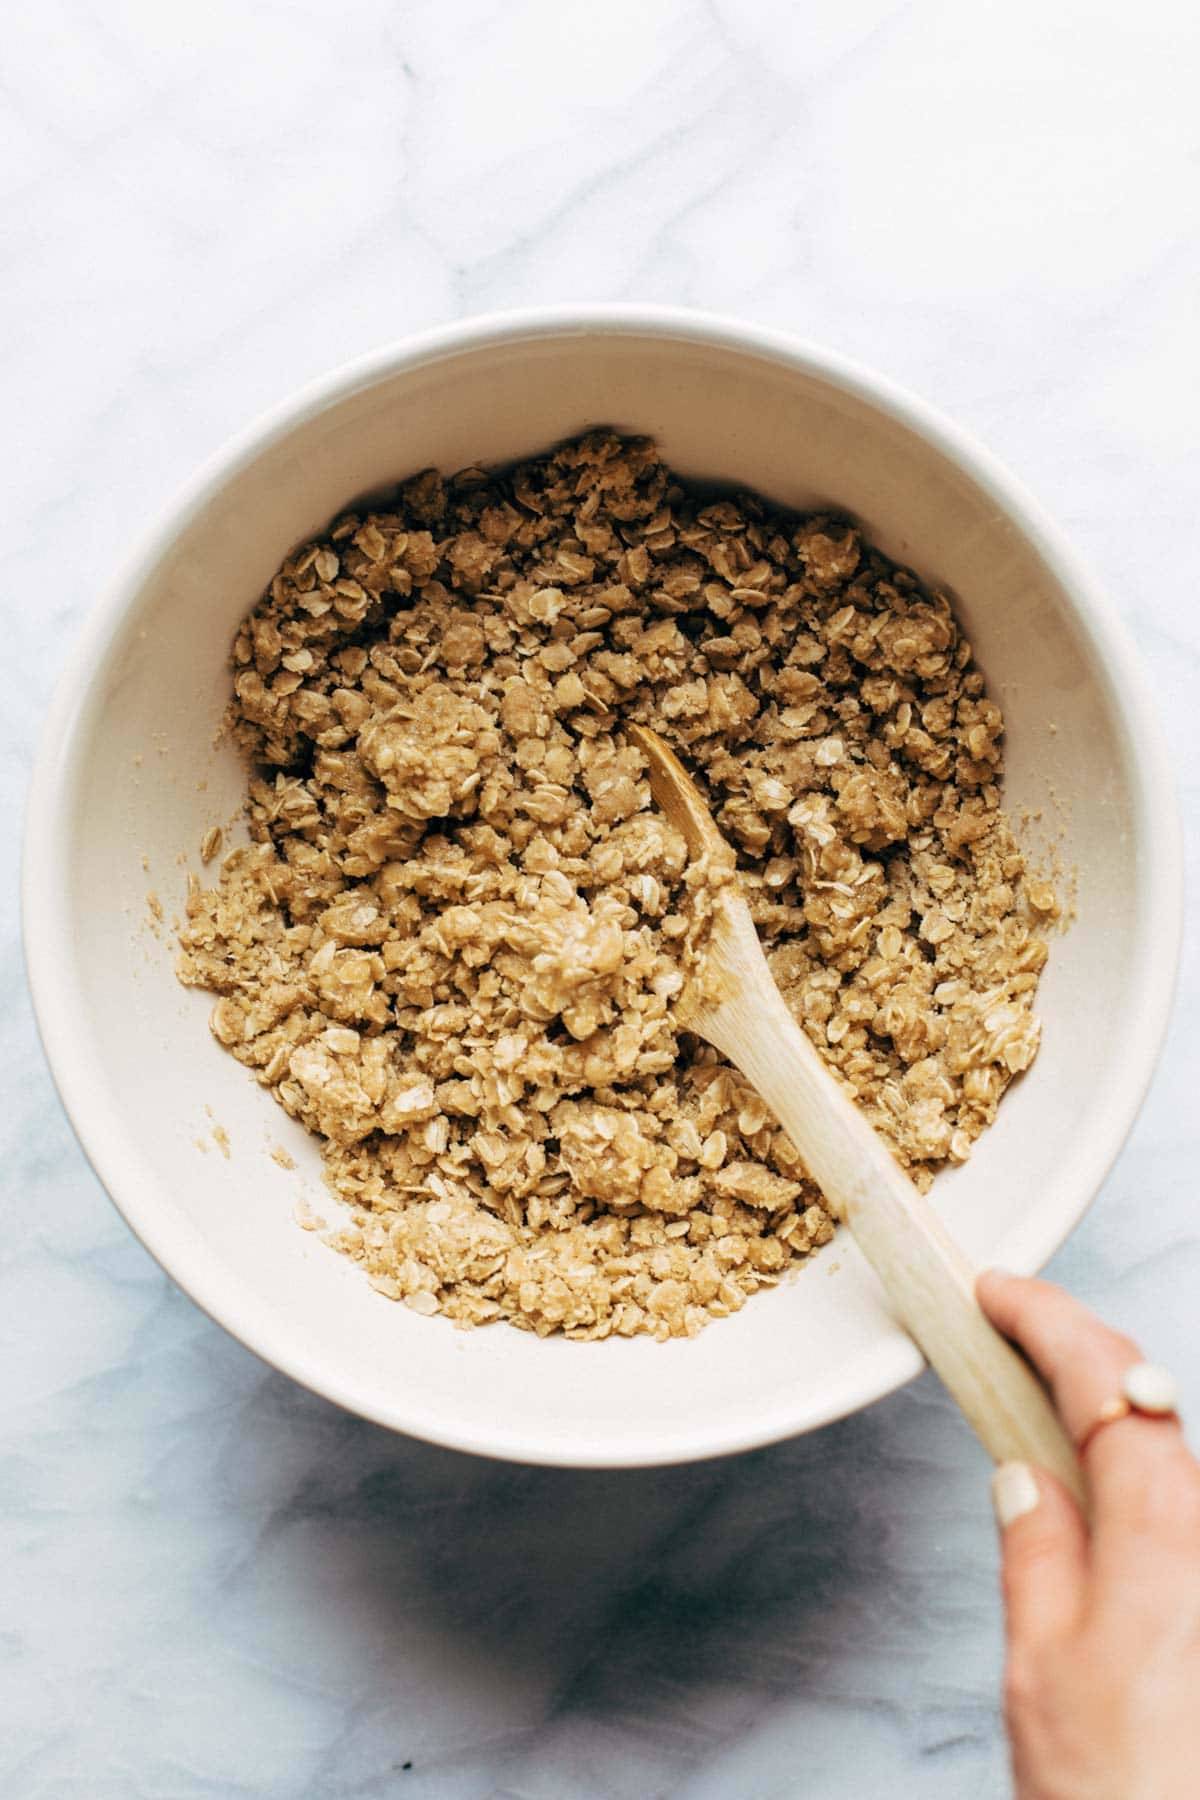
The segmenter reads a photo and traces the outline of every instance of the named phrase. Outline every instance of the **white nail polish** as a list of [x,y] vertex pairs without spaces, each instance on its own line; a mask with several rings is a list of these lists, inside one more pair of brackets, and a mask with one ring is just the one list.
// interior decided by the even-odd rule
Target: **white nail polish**
[[1021,1517],[1035,1509],[1039,1502],[1040,1496],[1036,1479],[1028,1464],[1014,1461],[1002,1464],[994,1472],[991,1484],[992,1499],[997,1519],[1001,1529],[1005,1529]]

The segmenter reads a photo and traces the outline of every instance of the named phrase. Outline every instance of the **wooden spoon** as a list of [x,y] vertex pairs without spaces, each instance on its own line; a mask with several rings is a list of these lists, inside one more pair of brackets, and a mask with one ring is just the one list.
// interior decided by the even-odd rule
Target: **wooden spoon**
[[690,972],[676,1004],[680,1023],[712,1044],[742,1071],[781,1123],[838,1218],[847,1225],[883,1283],[897,1316],[919,1345],[995,1461],[1024,1460],[1049,1468],[1084,1505],[1087,1498],[1079,1460],[1041,1384],[1021,1355],[991,1326],[974,1297],[975,1271],[932,1208],[917,1190],[792,1017],[770,972],[735,872],[735,859],[688,774],[669,747],[650,729],[633,724],[628,733],[648,758],[652,793],[665,814],[683,832],[692,856],[710,869],[711,928],[697,967]]

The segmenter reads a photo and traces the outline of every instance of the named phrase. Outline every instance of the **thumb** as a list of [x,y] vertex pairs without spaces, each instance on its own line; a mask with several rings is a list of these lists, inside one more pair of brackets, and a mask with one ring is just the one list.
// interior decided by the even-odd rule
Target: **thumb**
[[992,1480],[992,1497],[1001,1534],[1002,1582],[1009,1644],[1027,1648],[1063,1633],[1076,1622],[1083,1604],[1089,1547],[1085,1524],[1075,1501],[1052,1475],[1021,1462],[1008,1462],[997,1468]]

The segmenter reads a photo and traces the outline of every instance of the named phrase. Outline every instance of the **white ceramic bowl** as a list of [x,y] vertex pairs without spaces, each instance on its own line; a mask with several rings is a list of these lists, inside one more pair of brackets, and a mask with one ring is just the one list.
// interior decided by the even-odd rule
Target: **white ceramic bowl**
[[[208,999],[176,985],[170,934],[147,929],[147,888],[176,913],[186,879],[177,857],[236,809],[244,779],[232,751],[212,748],[229,685],[226,658],[232,631],[287,551],[357,496],[422,467],[508,462],[600,422],[653,435],[677,470],[742,483],[794,508],[829,502],[853,512],[882,549],[950,589],[1008,722],[1008,805],[1042,810],[1077,885],[1078,920],[1055,947],[1039,993],[1045,1041],[1032,1073],[1013,1088],[969,1164],[936,1184],[936,1202],[973,1256],[1032,1271],[1059,1245],[1089,1204],[1127,1133],[1147,1085],[1169,1009],[1180,921],[1179,859],[1171,780],[1142,681],[1115,618],[1041,511],[989,457],[919,402],[835,355],[756,327],[669,309],[594,306],[487,318],[415,338],[335,373],[259,423],[211,461],[159,525],[92,617],[52,707],[33,784],[26,844],[25,927],[29,971],[45,1046],[69,1114],[98,1175],[141,1240],[193,1299],[260,1356],[311,1388],[376,1422],[454,1447],[527,1461],[603,1466],[663,1463],[745,1449],[814,1427],[873,1401],[919,1372],[919,1354],[888,1317],[874,1279],[842,1235],[794,1279],[687,1343],[543,1341],[503,1326],[466,1333],[381,1299],[354,1267],[292,1221],[298,1191],[322,1200],[314,1147],[207,1032]],[[267,1153],[282,1142],[301,1166],[289,1175]],[[229,1136],[228,1161],[211,1142],[214,1119]]]

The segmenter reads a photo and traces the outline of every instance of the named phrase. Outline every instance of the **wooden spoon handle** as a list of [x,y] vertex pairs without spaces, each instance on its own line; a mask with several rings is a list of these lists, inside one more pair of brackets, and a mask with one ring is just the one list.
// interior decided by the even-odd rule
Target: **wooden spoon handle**
[[[742,981],[730,998],[705,1004],[694,1025],[744,1072],[801,1151],[805,1165],[880,1277],[895,1312],[941,1378],[995,1461],[1025,1460],[1051,1470],[1086,1508],[1087,1496],[1078,1457],[1044,1389],[1027,1363],[987,1320],[974,1295],[975,1270],[932,1209],[832,1075],[783,1002],[754,939],[739,959]],[[763,979],[744,980],[757,959]]]

